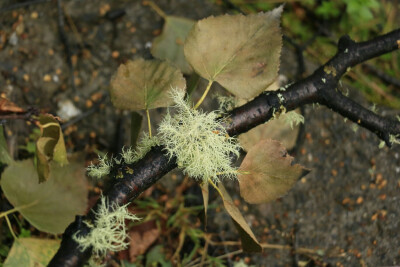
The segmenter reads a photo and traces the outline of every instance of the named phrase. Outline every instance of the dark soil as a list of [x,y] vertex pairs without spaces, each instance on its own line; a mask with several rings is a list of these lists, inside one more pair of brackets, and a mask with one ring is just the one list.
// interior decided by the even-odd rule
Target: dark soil
[[[293,250],[265,250],[261,255],[250,255],[252,265],[261,266],[308,266],[328,264],[332,266],[387,266],[400,265],[400,197],[400,147],[378,149],[379,140],[374,134],[363,129],[353,130],[353,124],[324,107],[310,107],[305,108],[305,127],[303,135],[294,153],[296,160],[313,171],[297,183],[287,195],[270,204],[250,206],[241,202],[240,206],[259,240],[273,244],[291,245]],[[81,112],[75,121],[64,126],[66,141],[70,151],[81,151],[89,146],[115,153],[125,144],[129,144],[129,114],[114,110],[107,96],[110,78],[120,64],[136,57],[150,57],[148,46],[161,29],[164,21],[153,11],[138,1],[115,0],[83,1],[78,0],[62,1],[62,9],[65,20],[61,37],[58,22],[57,1],[46,1],[11,10],[5,8],[24,1],[3,0],[0,4],[0,93],[23,108],[34,106],[56,115],[60,104],[69,99]],[[205,0],[161,0],[156,2],[166,13],[196,19],[224,12],[221,8]],[[24,153],[17,146],[25,143],[32,127],[21,121],[6,122],[9,139],[15,158]],[[223,240],[237,240],[238,236],[226,214],[220,213],[209,219],[210,229],[219,229]],[[293,53],[288,46],[282,53],[282,73],[292,79],[295,73]],[[366,106],[370,106],[356,90],[350,88],[351,96]],[[381,114],[394,116],[400,112],[379,107]],[[318,253],[292,253],[300,248],[308,248]],[[229,192],[238,192],[236,186],[232,185]],[[152,115],[157,118],[161,111],[155,110]]]

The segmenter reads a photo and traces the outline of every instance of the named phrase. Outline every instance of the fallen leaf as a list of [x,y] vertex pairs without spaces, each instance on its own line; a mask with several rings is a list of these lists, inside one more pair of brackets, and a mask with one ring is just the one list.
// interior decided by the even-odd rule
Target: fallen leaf
[[171,89],[181,90],[185,90],[186,84],[182,74],[178,69],[165,62],[158,60],[150,60],[138,59],[134,61],[129,61],[125,64],[120,65],[116,73],[111,81],[111,101],[116,108],[132,110],[138,110],[151,109],[161,107],[166,107],[173,104],[173,100],[170,96]]
[[158,245],[151,249],[146,255],[146,267],[152,267],[156,266],[165,267],[172,267],[172,264],[166,260],[165,253],[164,253],[162,245]]
[[5,98],[1,97],[0,98],[0,114],[18,113],[24,113],[25,111],[25,110],[19,107],[14,103]]
[[289,156],[285,148],[277,141],[266,139],[268,140],[261,140],[249,150],[240,167],[240,173],[238,177],[240,188],[240,194],[248,203],[257,204],[270,202],[283,195],[295,184],[297,180],[309,173],[310,170],[298,164],[292,165],[293,157]]
[[233,94],[241,98],[250,99],[263,92],[277,78],[280,61],[280,55],[282,44],[282,36],[279,24],[280,16],[283,8],[282,6],[266,13],[251,14],[246,16],[241,14],[235,15],[226,15],[215,17],[211,17],[198,21],[194,26],[187,37],[184,46],[184,53],[187,60],[198,74],[209,81],[216,81]]
[[83,215],[87,205],[87,185],[84,166],[77,163],[71,163],[62,167],[56,163],[50,163],[50,179],[45,183],[37,184],[38,176],[32,160],[25,160],[11,163],[4,171],[1,180],[1,187],[6,197],[15,208],[34,226],[41,231],[53,234],[58,234],[64,232],[65,228],[73,221],[76,215]]
[[222,183],[218,183],[218,187],[222,195],[224,207],[233,220],[234,224],[238,231],[241,239],[242,246],[243,252],[261,252],[262,248],[249,226],[246,222],[238,208],[235,205],[226,190]]
[[144,255],[150,246],[157,240],[160,235],[160,231],[157,227],[154,221],[148,221],[135,226],[131,227],[129,231],[130,242],[129,251],[129,258],[131,262],[135,262],[138,255]]
[[60,241],[58,240],[45,239],[31,238],[19,238],[14,242],[12,247],[4,263],[3,267],[12,267],[21,266],[32,267],[47,266],[50,261],[57,251],[60,245]]
[[157,58],[171,62],[175,66],[179,68],[183,73],[188,74],[192,73],[192,69],[186,60],[183,51],[183,45],[186,38],[190,30],[194,26],[195,21],[188,19],[179,17],[171,16],[165,16],[165,22],[163,28],[162,34],[154,39],[151,50],[152,55]]

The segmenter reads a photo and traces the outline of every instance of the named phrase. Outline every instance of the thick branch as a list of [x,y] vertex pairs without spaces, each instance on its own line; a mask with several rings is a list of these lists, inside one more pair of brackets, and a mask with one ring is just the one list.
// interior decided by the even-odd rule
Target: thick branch
[[[280,110],[284,107],[287,111],[293,110],[306,104],[315,103],[323,104],[364,127],[374,132],[382,139],[389,143],[387,136],[400,134],[400,122],[381,117],[359,105],[336,90],[339,80],[348,68],[374,57],[399,49],[400,45],[400,30],[396,30],[388,34],[376,38],[367,42],[355,43],[347,37],[340,38],[338,53],[328,62],[314,72],[311,76],[292,85],[283,91],[264,93],[245,105],[235,109],[228,116],[226,128],[230,135],[237,135],[269,120],[275,112]],[[155,147],[140,161],[128,167],[133,169],[133,173],[123,166],[119,171],[123,174],[123,179],[117,179],[113,187],[104,194],[109,201],[121,205],[133,200],[149,187],[155,183],[165,174],[176,167],[175,158],[170,159],[163,154],[162,147]],[[82,222],[85,218],[93,219],[93,211],[84,217],[80,216],[68,227],[63,236],[61,246],[48,266],[82,266],[90,256],[91,250],[83,252],[77,249],[78,244],[72,239],[72,235],[78,231],[82,234],[86,234],[88,230]]]

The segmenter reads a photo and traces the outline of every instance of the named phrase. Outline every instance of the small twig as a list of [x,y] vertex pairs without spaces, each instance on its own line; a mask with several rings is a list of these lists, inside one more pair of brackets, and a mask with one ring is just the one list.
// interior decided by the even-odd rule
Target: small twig
[[74,70],[71,58],[72,55],[67,35],[64,28],[65,26],[64,19],[64,15],[62,5],[62,0],[57,0],[58,18],[58,27],[60,39],[64,46],[64,49],[66,56],[67,63],[70,71],[70,84],[73,91],[76,91],[74,75]]
[[39,115],[39,110],[36,108],[32,107],[23,112],[15,113],[0,115],[0,121],[6,120],[4,121],[11,120],[21,120],[30,121],[32,122],[36,120],[31,116],[34,116]]
[[366,69],[369,73],[370,72],[376,76],[384,82],[388,84],[393,85],[399,88],[400,88],[400,79],[398,79],[394,77],[389,75],[383,71],[369,64],[362,64],[362,67]]

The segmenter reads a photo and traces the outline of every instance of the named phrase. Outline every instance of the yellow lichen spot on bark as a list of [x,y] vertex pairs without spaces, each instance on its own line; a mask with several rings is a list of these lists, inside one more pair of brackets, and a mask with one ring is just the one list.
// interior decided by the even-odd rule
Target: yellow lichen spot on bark
[[336,74],[336,69],[332,66],[325,66],[324,68],[324,72],[328,74],[332,74],[333,76],[334,77],[335,77],[337,73]]

